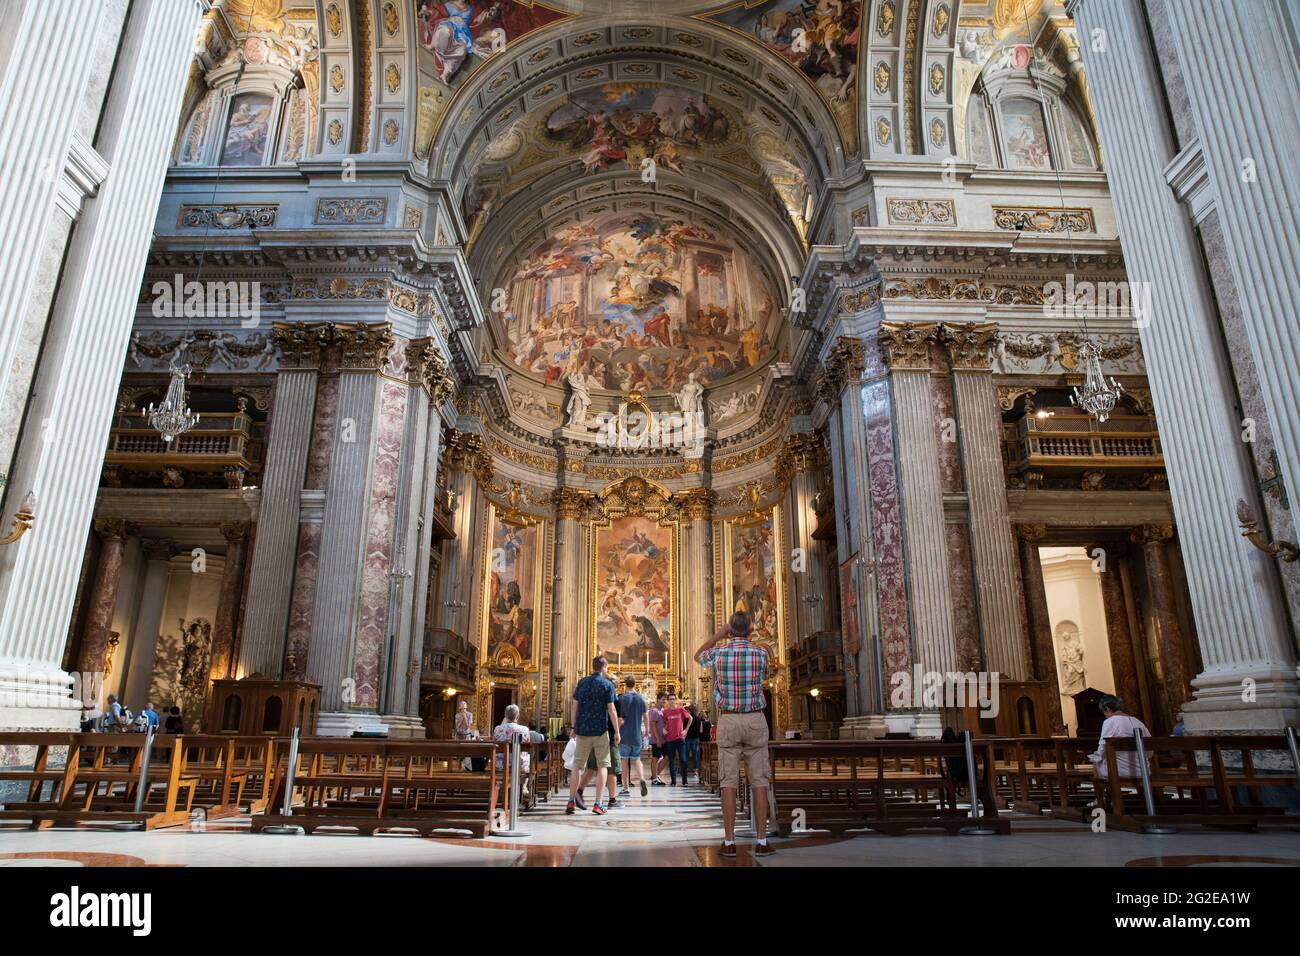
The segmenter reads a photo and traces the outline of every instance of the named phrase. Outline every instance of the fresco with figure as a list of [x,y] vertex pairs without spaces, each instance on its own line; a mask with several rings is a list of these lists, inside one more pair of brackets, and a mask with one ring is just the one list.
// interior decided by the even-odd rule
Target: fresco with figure
[[489,563],[486,636],[487,658],[493,661],[503,644],[513,648],[525,664],[532,660],[534,647],[534,624],[538,583],[538,525],[521,526],[504,522],[494,513],[488,558]]
[[849,98],[853,89],[860,44],[859,25],[861,5],[857,0],[771,0],[761,4],[742,3],[713,17],[751,36],[795,66],[813,81],[829,100],[841,102]]
[[505,331],[507,357],[514,363],[553,384],[578,371],[590,377],[595,387],[621,390],[679,389],[692,373],[707,383],[758,365],[772,349],[768,331],[777,315],[776,301],[747,254],[711,230],[677,219],[613,213],[573,223],[537,246],[509,279],[505,310],[497,315]]
[[751,615],[754,639],[775,652],[779,647],[779,610],[775,528],[773,516],[769,515],[760,522],[750,523],[732,523],[729,528],[732,563],[732,611],[743,611]]
[[672,563],[673,531],[671,527],[661,527],[655,519],[643,516],[616,517],[608,527],[596,527],[594,538],[594,616],[597,653],[604,655],[613,663],[633,663],[664,668],[668,667],[673,613]]
[[551,22],[564,18],[564,14],[540,4],[502,0],[449,0],[440,4],[429,0],[415,0],[419,46],[436,79],[448,87],[456,86],[476,67],[502,50],[511,42]]
[[684,173],[683,151],[721,144],[735,133],[735,121],[713,99],[679,88],[624,84],[606,84],[600,88],[580,91],[551,113],[545,121],[545,137],[549,141],[562,143],[580,153],[585,171],[592,172],[620,162],[640,171],[646,159]]

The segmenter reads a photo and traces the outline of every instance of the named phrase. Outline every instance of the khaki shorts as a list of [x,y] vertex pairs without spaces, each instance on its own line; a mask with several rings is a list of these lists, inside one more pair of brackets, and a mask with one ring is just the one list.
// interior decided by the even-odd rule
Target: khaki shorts
[[717,727],[716,740],[719,757],[721,787],[738,789],[740,776],[740,758],[744,756],[750,787],[765,788],[769,786],[770,774],[768,727],[762,711],[745,714],[720,714]]
[[609,768],[611,764],[610,755],[610,744],[608,734],[604,733],[597,736],[578,736],[573,761],[573,766],[579,768],[585,767],[588,761],[588,756],[593,754],[597,768],[602,767]]

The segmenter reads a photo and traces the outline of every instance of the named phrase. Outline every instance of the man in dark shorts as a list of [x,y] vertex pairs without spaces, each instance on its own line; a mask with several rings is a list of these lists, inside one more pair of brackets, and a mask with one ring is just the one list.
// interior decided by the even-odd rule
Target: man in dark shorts
[[667,692],[660,692],[657,696],[655,706],[648,711],[652,756],[652,786],[664,786],[661,776],[667,761],[667,751],[663,713],[663,709],[667,703]]
[[[597,767],[596,796],[592,809],[593,814],[603,815],[608,812],[601,800],[611,764],[611,743],[616,747],[619,742],[618,720],[615,705],[616,696],[614,684],[604,674],[607,664],[605,658],[597,656],[593,661],[592,672],[577,683],[570,705],[570,719],[576,735],[576,745],[570,781],[570,798],[565,813],[575,813],[582,772],[589,755],[594,755]],[[613,740],[608,734],[608,727],[612,720],[614,729]]]

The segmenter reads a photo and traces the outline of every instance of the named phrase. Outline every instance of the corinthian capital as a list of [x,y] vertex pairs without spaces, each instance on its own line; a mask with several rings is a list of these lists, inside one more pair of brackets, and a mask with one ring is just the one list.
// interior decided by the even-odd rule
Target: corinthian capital
[[846,385],[861,378],[865,365],[865,346],[862,340],[854,337],[841,336],[827,354],[823,369],[815,385],[815,389],[819,397],[828,404],[832,404]]
[[674,496],[679,505],[681,515],[687,520],[707,520],[711,517],[716,495],[711,490],[704,488],[696,488],[681,492]]
[[558,520],[582,520],[586,517],[592,496],[589,492],[573,488],[558,488],[553,492],[552,496],[556,509],[556,516]]
[[281,368],[319,368],[322,350],[333,341],[333,326],[327,323],[274,323],[271,335],[272,341],[279,352]]
[[386,324],[374,325],[336,325],[336,333],[342,348],[341,368],[376,370],[382,369],[395,341],[390,326]]
[[939,327],[937,323],[887,322],[880,325],[878,336],[879,347],[886,365],[892,370],[929,370],[931,366],[930,357],[930,345],[937,341]]
[[939,339],[947,349],[954,369],[969,370],[990,370],[992,366],[992,351],[999,339],[997,323],[972,323],[944,324],[939,327]]

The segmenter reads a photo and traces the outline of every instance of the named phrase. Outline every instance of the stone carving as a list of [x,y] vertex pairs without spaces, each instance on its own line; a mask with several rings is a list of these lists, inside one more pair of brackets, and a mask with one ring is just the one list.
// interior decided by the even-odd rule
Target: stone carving
[[947,347],[953,369],[986,370],[991,368],[992,350],[998,341],[998,326],[994,323],[966,323],[958,325],[942,324],[939,330],[939,340]]
[[382,224],[386,217],[388,199],[381,197],[360,198],[318,199],[314,220],[316,224],[350,225],[355,224]]
[[174,339],[167,339],[161,331],[156,330],[146,337],[137,331],[131,337],[128,347],[128,360],[137,367],[143,365],[141,355],[153,359],[155,367],[169,367],[173,364],[187,364],[197,371],[204,371],[217,362],[232,370],[248,369],[251,357],[264,356],[258,366],[259,370],[269,364],[268,354],[273,358],[273,349],[267,336],[256,333],[244,341],[232,333],[200,329],[186,332]]
[[226,230],[245,228],[274,228],[278,214],[278,204],[270,204],[263,206],[219,205],[182,205],[179,215],[178,224],[180,228],[196,228]]
[[939,325],[935,323],[905,323],[881,323],[878,339],[881,353],[887,366],[892,370],[930,370],[930,345],[937,340]]
[[1057,627],[1058,653],[1060,664],[1060,689],[1063,694],[1072,695],[1081,691],[1086,687],[1086,674],[1084,664],[1084,654],[1077,625],[1063,620]]
[[898,198],[891,198],[886,201],[888,221],[892,223],[912,225],[955,225],[955,212],[954,203],[950,200],[933,200]]
[[327,324],[309,324],[302,322],[292,324],[276,323],[273,327],[271,339],[281,356],[280,363],[281,368],[319,368],[322,349],[331,344],[334,338],[334,328]]
[[753,411],[757,406],[758,399],[762,386],[761,381],[744,392],[735,390],[725,399],[711,403],[710,407],[711,419],[713,424],[717,425],[747,412]]
[[566,406],[566,412],[569,416],[567,423],[568,427],[585,430],[589,428],[587,417],[591,402],[588,379],[580,372],[571,373],[567,380],[572,390],[572,394]]
[[394,344],[395,340],[390,327],[386,324],[370,326],[366,325],[344,326],[335,326],[336,337],[342,348],[341,363],[342,368],[377,370],[383,367]]
[[1092,211],[1086,208],[1066,208],[1054,209],[1038,207],[994,206],[993,210],[995,227],[1002,230],[1047,233],[1071,233],[1096,232]]
[[704,389],[696,380],[696,376],[693,372],[688,374],[687,381],[675,395],[676,404],[684,416],[689,416],[702,413]]

